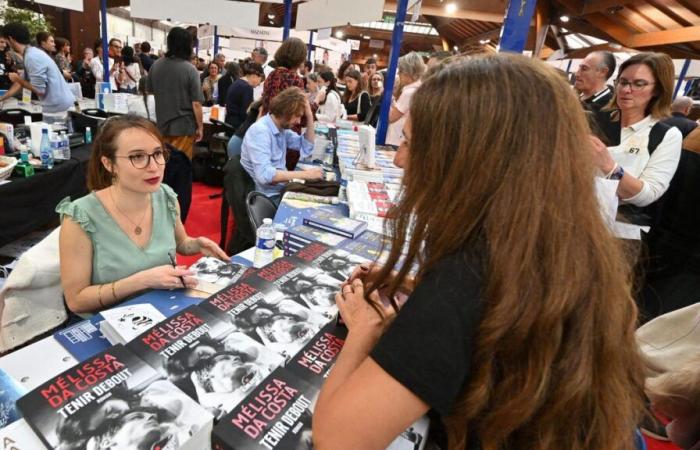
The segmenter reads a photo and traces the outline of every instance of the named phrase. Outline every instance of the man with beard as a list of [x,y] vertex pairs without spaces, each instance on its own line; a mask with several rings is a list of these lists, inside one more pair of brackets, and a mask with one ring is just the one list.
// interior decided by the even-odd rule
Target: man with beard
[[302,179],[309,180],[322,178],[323,172],[319,167],[301,171],[286,171],[286,155],[287,149],[300,149],[302,158],[309,156],[313,149],[313,144],[315,137],[313,125],[308,127],[302,137],[290,130],[293,126],[300,123],[302,117],[306,117],[308,123],[313,124],[313,115],[306,96],[301,89],[293,87],[285,90],[279,94],[271,101],[269,113],[249,128],[242,143],[241,164],[255,182],[256,190],[265,194],[278,205],[280,200],[283,184],[293,179]]

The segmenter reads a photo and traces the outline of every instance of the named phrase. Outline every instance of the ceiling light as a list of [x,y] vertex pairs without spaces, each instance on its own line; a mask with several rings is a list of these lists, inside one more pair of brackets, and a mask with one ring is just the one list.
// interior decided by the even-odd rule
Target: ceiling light
[[270,13],[267,15],[268,19],[272,20],[276,18],[276,15],[274,13]]
[[377,54],[373,54],[373,58],[377,59],[378,57],[378,55]]
[[490,39],[482,39],[478,42],[483,45],[490,43]]
[[560,31],[563,33],[568,33],[568,30],[567,29],[562,27],[561,29],[560,27]]
[[335,33],[335,37],[339,39],[343,38],[344,34],[342,31],[336,31]]
[[457,47],[456,45],[452,48],[454,48],[454,51],[459,51],[458,45]]
[[454,3],[450,3],[445,6],[445,9],[448,14],[454,14],[457,10],[457,5]]
[[565,15],[561,15],[563,16],[560,16],[560,21],[565,23],[569,22],[570,19],[569,16]]
[[371,37],[367,35],[363,35],[363,39],[367,40],[371,39]]

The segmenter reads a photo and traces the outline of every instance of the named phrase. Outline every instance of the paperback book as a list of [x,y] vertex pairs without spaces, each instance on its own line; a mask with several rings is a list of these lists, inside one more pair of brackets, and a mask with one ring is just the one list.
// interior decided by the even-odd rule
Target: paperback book
[[307,244],[313,242],[320,242],[333,247],[339,245],[347,240],[347,239],[336,234],[306,225],[300,225],[287,229],[284,233],[284,240],[294,241],[300,243]]
[[333,293],[333,302],[341,283],[346,281],[358,265],[368,262],[368,259],[356,254],[352,254],[342,249],[336,248],[332,248],[320,243],[312,243],[300,250],[288,259],[299,261],[311,267],[320,269],[326,275],[336,280],[336,287]]
[[26,421],[49,449],[103,449],[112,448],[201,450],[207,448],[213,420],[212,415],[166,380],[161,378],[155,370],[124,347],[119,345],[99,354],[51,379],[20,399],[18,403]]
[[107,340],[114,345],[127,343],[146,330],[152,327],[167,317],[158,310],[152,305],[148,304],[139,304],[137,305],[129,305],[109,309],[101,312],[104,321],[100,322],[100,330]]
[[212,432],[212,450],[263,450],[286,449],[313,449],[311,422],[312,413],[319,391],[284,368],[279,368],[267,378],[243,401],[220,421]]
[[197,286],[195,289],[212,294],[234,283],[255,270],[243,265],[231,262],[226,262],[210,256],[204,256],[190,266],[190,270],[194,273],[193,277],[197,280]]
[[367,227],[367,223],[322,210],[318,210],[303,219],[304,224],[317,229],[335,234],[350,239],[356,239],[360,234],[364,232]]
[[[53,336],[67,351],[79,361],[83,361],[90,357],[107,349],[112,345],[102,334],[99,323],[104,320],[101,314],[97,314],[91,318],[56,332]],[[153,290],[121,303],[125,306],[148,303],[152,305],[165,316],[168,317],[192,305],[200,303],[203,299],[187,296],[184,290]]]
[[313,311],[286,297],[274,284],[246,279],[232,285],[213,295],[201,304],[202,308],[213,315],[231,324],[235,330],[245,334],[283,357],[287,361],[293,356],[330,320],[326,317]]
[[238,404],[256,386],[277,367],[283,364],[283,358],[242,333],[234,330],[231,325],[218,319],[197,306],[192,306],[158,324],[130,342],[127,347],[136,355],[218,418]]
[[286,367],[290,371],[296,375],[301,379],[309,383],[320,390],[322,386],[335,364],[347,336],[348,331],[346,327],[330,323],[317,333],[314,337],[290,362]]
[[251,283],[255,282],[260,286],[271,283],[287,298],[325,317],[329,320],[335,318],[338,310],[335,301],[335,295],[340,288],[340,282],[324,272],[322,268],[305,263],[292,257],[285,257],[276,260],[257,271],[255,275],[251,277]]

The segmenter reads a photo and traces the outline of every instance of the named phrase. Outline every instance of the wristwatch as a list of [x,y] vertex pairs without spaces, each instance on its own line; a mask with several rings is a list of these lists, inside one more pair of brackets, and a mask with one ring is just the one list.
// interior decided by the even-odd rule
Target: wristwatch
[[618,165],[612,172],[609,177],[609,179],[614,180],[620,180],[622,179],[624,175],[624,171],[623,167]]

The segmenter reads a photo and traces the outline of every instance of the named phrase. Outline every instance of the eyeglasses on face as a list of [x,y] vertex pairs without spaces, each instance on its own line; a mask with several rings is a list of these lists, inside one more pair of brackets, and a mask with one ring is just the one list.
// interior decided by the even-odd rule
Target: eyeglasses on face
[[633,91],[638,91],[642,90],[646,87],[655,84],[655,83],[640,79],[636,80],[627,80],[623,78],[619,78],[616,83],[619,90],[628,87]]
[[162,165],[166,164],[169,159],[169,152],[165,151],[161,149],[162,150],[157,150],[150,154],[143,152],[133,153],[127,156],[114,156],[117,158],[129,159],[131,163],[135,168],[140,169],[146,169],[149,165],[152,157],[157,165]]

